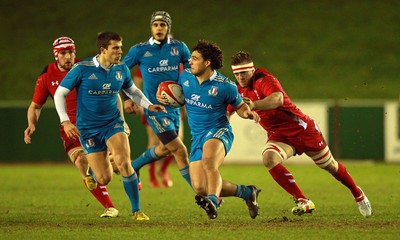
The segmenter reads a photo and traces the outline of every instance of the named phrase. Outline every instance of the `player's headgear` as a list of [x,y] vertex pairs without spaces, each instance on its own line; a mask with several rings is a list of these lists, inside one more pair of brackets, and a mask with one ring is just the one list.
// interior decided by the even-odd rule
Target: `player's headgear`
[[157,11],[153,13],[151,17],[151,25],[152,25],[154,21],[164,21],[168,26],[168,32],[169,34],[171,30],[172,20],[168,12],[164,11]]
[[233,65],[231,66],[232,68],[233,73],[237,73],[242,72],[253,70],[255,69],[254,66],[253,62],[248,63],[239,65]]
[[67,37],[58,37],[53,43],[53,52],[56,60],[58,60],[58,53],[63,50],[71,50],[75,52],[75,45],[74,41],[71,38]]

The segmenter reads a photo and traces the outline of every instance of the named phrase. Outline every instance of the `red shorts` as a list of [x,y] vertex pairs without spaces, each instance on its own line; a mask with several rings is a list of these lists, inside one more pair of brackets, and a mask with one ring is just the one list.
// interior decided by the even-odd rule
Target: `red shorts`
[[300,155],[305,152],[318,152],[323,150],[327,145],[327,144],[317,124],[313,119],[307,122],[306,130],[303,128],[295,134],[287,132],[283,132],[275,131],[272,133],[268,133],[268,141],[275,141],[284,143],[290,145],[295,148],[296,154]]
[[145,115],[142,115],[140,119],[141,123],[146,126],[150,126],[149,125],[148,123]]
[[67,154],[72,149],[77,147],[81,147],[81,142],[80,144],[79,138],[73,139],[68,138],[68,137],[63,129],[62,125],[60,129],[61,138],[63,142],[64,148]]

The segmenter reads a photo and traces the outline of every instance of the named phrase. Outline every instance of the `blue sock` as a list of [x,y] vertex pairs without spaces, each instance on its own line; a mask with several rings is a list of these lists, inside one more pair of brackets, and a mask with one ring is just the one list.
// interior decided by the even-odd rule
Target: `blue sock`
[[148,149],[131,163],[132,166],[137,173],[144,165],[159,160],[160,158],[156,155],[155,150],[155,146],[153,146]]
[[140,198],[138,186],[138,179],[136,173],[131,174],[133,175],[127,176],[122,176],[123,184],[125,191],[128,196],[131,203],[132,208],[132,212],[136,212],[136,211],[140,210]]
[[250,197],[251,193],[251,189],[248,187],[244,185],[236,185],[236,191],[235,196],[239,197],[246,200],[247,199]]
[[211,194],[207,195],[207,198],[213,202],[214,206],[218,208],[218,197],[214,194]]
[[192,187],[190,177],[189,170],[189,166],[185,166],[185,167],[179,170],[180,173],[190,186],[191,187]]

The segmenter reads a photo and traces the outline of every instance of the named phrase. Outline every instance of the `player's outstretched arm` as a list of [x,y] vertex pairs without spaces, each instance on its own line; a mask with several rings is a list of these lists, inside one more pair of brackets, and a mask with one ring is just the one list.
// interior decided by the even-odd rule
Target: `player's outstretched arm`
[[239,107],[235,109],[238,115],[243,118],[246,119],[250,119],[257,123],[260,121],[259,115],[254,111],[251,111],[249,106],[245,103],[243,102]]
[[124,89],[123,90],[127,96],[133,100],[133,102],[134,102],[140,106],[149,110],[150,111],[155,112],[159,112],[161,111],[166,112],[165,107],[161,106],[163,105],[156,104],[152,104],[143,93],[141,90],[134,85],[133,84],[130,88]]
[[243,98],[244,102],[249,105],[250,109],[253,110],[270,110],[275,109],[281,106],[282,106],[284,98],[283,93],[281,92],[275,92],[261,100],[253,101],[251,99],[247,98]]
[[152,104],[154,105],[150,105],[148,108],[149,111],[156,112],[162,112],[160,111],[167,113],[167,112],[164,106],[157,104]]

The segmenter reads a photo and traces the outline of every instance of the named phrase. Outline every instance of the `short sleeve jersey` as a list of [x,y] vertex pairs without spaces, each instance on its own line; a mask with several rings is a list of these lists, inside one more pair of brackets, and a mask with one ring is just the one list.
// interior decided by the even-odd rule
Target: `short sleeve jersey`
[[200,84],[196,77],[192,74],[188,68],[181,73],[178,83],[182,86],[184,94],[189,126],[190,126],[192,135],[205,134],[209,129],[226,127],[226,128],[232,129],[226,116],[226,111],[229,104],[235,107],[239,106],[243,102],[242,97],[238,94],[238,90],[235,84],[228,78],[216,71],[214,73],[209,80],[207,80]]
[[[152,37],[148,41],[140,43],[132,47],[122,61],[130,68],[138,64],[140,65],[140,70],[143,80],[143,92],[150,101],[154,103],[158,103],[156,96],[157,88],[160,83],[168,80],[173,81],[177,81],[179,76],[179,67],[182,62],[185,68],[190,67],[189,63],[190,53],[188,48],[185,43],[172,38],[168,38],[167,42],[161,45],[156,44]],[[171,108],[166,106],[168,112],[173,111],[179,111],[178,108]],[[156,115],[158,113],[150,113]]]
[[[48,96],[54,97],[55,92],[63,79],[69,71],[60,71],[57,65],[57,61],[47,65],[37,79],[32,101],[37,104],[42,106],[46,103]],[[74,90],[67,96],[66,101],[67,113],[72,123],[75,123],[76,119],[76,105],[77,107],[76,91]]]
[[90,129],[104,127],[116,119],[121,117],[118,107],[118,94],[121,89],[125,89],[131,87],[133,83],[128,67],[123,63],[115,64],[107,71],[100,65],[97,59],[97,56],[87,59],[75,65],[65,77],[60,85],[71,90],[76,88],[78,101],[77,108],[77,129]]
[[284,96],[283,105],[273,110],[256,110],[260,117],[260,125],[269,132],[279,131],[282,134],[286,132],[286,135],[291,135],[299,131],[303,131],[305,124],[310,120],[310,117],[303,113],[290,99],[283,89],[277,78],[266,70],[262,68],[257,68],[249,86],[245,88],[243,88],[238,85],[238,89],[241,96],[249,98],[254,101],[263,99],[275,92],[282,92]]

